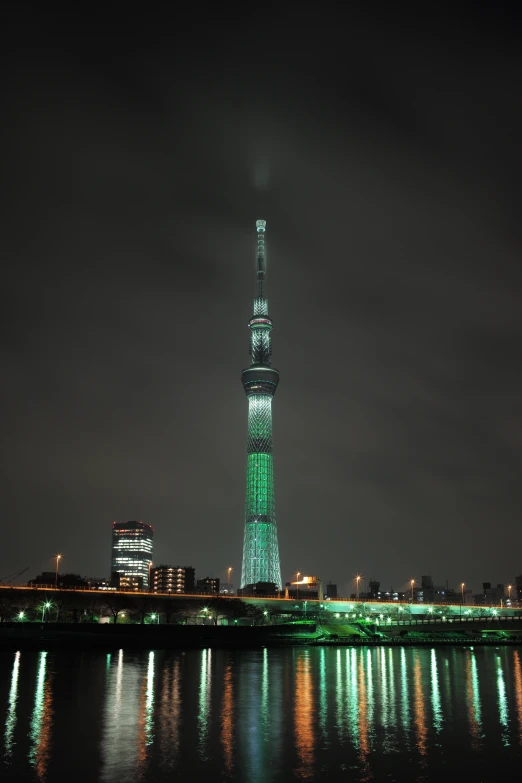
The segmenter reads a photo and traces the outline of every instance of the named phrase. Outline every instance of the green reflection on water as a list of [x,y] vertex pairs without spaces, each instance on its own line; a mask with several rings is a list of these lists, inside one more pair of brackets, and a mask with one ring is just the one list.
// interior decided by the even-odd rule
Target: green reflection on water
[[16,724],[16,707],[18,696],[18,687],[20,656],[20,652],[16,651],[14,659],[11,680],[11,685],[9,694],[8,709],[6,718],[4,739],[5,749],[5,756],[8,757],[12,754],[14,728]]
[[269,737],[269,721],[268,698],[269,687],[268,666],[268,651],[266,647],[263,650],[262,675],[262,686],[261,709],[261,720],[263,732],[263,737],[268,740]]
[[343,672],[342,665],[341,650],[339,647],[336,652],[336,720],[337,732],[340,739],[344,739],[345,733],[345,723],[344,719],[345,715],[344,694]]
[[469,661],[470,685],[470,695],[471,703],[469,711],[470,727],[472,742],[472,747],[478,748],[480,741],[482,728],[481,717],[481,708],[477,664],[475,654],[471,651]]
[[499,713],[500,722],[503,728],[502,737],[504,745],[507,746],[510,744],[508,730],[508,708],[506,694],[506,689],[500,656],[497,656],[497,689]]
[[319,725],[323,739],[327,738],[327,702],[326,679],[326,665],[325,656],[326,652],[324,647],[321,647],[320,652],[319,679]]
[[36,757],[40,741],[43,716],[45,685],[46,664],[47,652],[41,652],[39,656],[39,663],[37,680],[34,705],[30,723],[30,737],[31,745],[29,753],[29,760],[31,764],[36,764]]
[[349,669],[349,676],[350,686],[347,690],[348,694],[348,722],[349,732],[355,747],[359,748],[359,708],[358,689],[357,666],[357,652],[355,648],[351,648],[351,650],[346,649],[347,678],[348,680],[348,667]]
[[206,746],[208,735],[208,723],[210,700],[211,657],[211,648],[201,651],[200,679],[199,690],[199,709],[198,716],[199,738],[199,751],[204,757],[206,753]]
[[381,721],[383,726],[388,727],[390,722],[389,717],[388,691],[387,682],[387,674],[386,651],[384,647],[380,647],[378,651],[380,662],[380,680],[381,702]]
[[47,652],[41,652],[39,656],[39,663],[33,711],[31,716],[29,737],[30,743],[28,758],[30,764],[35,767],[36,774],[40,780],[45,780],[50,753],[50,744],[53,712],[52,707],[52,697],[50,676],[47,672]]
[[435,647],[431,649],[431,700],[434,726],[437,734],[442,730],[442,713],[437,667],[437,660]]
[[372,665],[372,652],[367,649],[367,676],[366,680],[367,684],[367,714],[370,727],[373,723],[374,709],[373,676]]
[[396,727],[397,723],[397,707],[395,697],[395,684],[394,661],[394,651],[389,647],[387,651],[388,657],[388,674],[389,696],[389,708],[390,722],[393,727]]
[[409,748],[409,738],[410,714],[409,698],[408,677],[406,654],[404,648],[401,648],[400,663],[401,693],[401,716],[402,726],[406,733],[406,739],[407,745]]

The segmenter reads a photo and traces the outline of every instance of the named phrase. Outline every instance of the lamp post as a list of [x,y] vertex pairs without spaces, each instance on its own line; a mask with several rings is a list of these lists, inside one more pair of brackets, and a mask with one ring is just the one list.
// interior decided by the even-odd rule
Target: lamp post
[[355,579],[356,579],[356,596],[357,602],[359,599],[359,587],[360,581],[362,577],[359,575],[357,575]]
[[59,561],[62,557],[62,555],[61,554],[57,554],[56,557],[56,567],[55,584],[56,588],[58,584],[58,573]]
[[411,589],[411,600],[413,603],[414,597],[414,589],[415,579],[412,578],[410,581]]
[[465,584],[463,581],[461,584],[461,602],[463,605],[464,601],[464,590]]
[[511,595],[512,585],[510,584],[507,586],[508,590],[508,598],[511,603]]
[[228,567],[227,572],[227,593],[229,596],[230,592],[230,578],[231,572],[233,569],[232,567]]
[[298,600],[299,578],[301,574],[300,572],[296,572],[296,597]]

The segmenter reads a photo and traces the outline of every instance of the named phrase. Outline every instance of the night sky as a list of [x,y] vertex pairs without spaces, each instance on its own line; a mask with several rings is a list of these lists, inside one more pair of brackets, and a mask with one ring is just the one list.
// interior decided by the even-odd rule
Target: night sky
[[502,4],[457,15],[427,4],[421,18],[388,4],[296,13],[245,5],[240,18],[225,6],[170,18],[58,19],[12,11],[3,17],[2,164],[3,347],[2,354],[2,536],[0,578],[29,566],[24,578],[54,567],[53,553],[64,553],[63,569],[87,576],[109,575],[112,520],[141,519],[155,527],[155,563],[194,565],[198,576],[224,576],[230,564],[240,586],[248,409],[239,374],[248,363],[248,325],[255,288],[255,219],[267,219],[267,292],[273,325],[273,362],[282,374],[273,409],[276,504],[283,582],[298,571],[338,583],[341,595],[352,591],[354,574],[377,578],[386,590],[430,572],[436,583],[508,582],[521,572],[522,444],[521,90],[520,19]]

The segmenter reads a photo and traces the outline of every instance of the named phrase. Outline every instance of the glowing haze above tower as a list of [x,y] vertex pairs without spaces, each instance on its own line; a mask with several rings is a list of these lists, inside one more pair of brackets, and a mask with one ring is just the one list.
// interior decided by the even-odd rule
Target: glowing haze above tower
[[242,381],[248,400],[248,430],[245,520],[241,587],[259,582],[273,582],[281,589],[281,580],[275,510],[272,445],[272,402],[279,380],[279,372],[271,366],[271,338],[272,322],[268,316],[268,302],[264,294],[264,287],[266,271],[265,256],[265,235],[266,221],[259,219],[256,223],[257,233],[257,294],[253,303],[253,315],[249,322],[251,365],[242,372]]

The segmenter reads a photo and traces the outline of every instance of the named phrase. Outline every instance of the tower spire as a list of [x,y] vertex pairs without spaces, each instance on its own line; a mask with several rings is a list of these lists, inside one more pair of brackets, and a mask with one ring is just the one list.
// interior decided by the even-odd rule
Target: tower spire
[[263,298],[263,285],[266,271],[265,256],[265,238],[266,220],[256,220],[257,238],[257,269],[258,291],[258,297]]
[[266,221],[260,219],[256,222],[257,238],[257,272],[258,290],[253,305],[253,315],[249,322],[251,365],[242,372],[242,383],[248,399],[247,477],[243,558],[241,588],[261,582],[271,582],[281,589],[281,581],[275,512],[272,446],[272,402],[279,380],[279,372],[271,366],[271,338],[272,322],[268,315],[268,303],[264,295],[263,286],[265,275],[265,233]]

